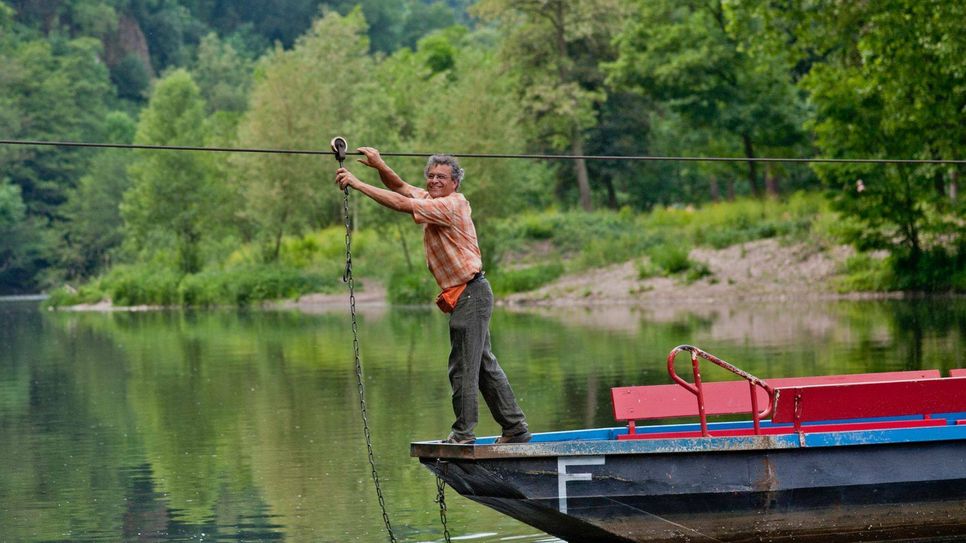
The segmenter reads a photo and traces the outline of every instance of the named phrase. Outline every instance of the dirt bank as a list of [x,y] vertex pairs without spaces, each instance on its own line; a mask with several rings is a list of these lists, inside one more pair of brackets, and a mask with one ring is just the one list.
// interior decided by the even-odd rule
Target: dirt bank
[[847,247],[835,247],[824,251],[805,243],[785,244],[772,238],[737,245],[719,250],[704,248],[693,249],[689,256],[692,261],[703,263],[711,272],[705,278],[689,283],[682,278],[661,277],[639,278],[638,262],[629,262],[564,277],[535,291],[510,295],[500,300],[503,305],[568,306],[628,305],[662,303],[695,304],[713,302],[749,302],[814,299],[857,298],[863,295],[843,295],[836,292],[832,284],[844,261],[853,252]]

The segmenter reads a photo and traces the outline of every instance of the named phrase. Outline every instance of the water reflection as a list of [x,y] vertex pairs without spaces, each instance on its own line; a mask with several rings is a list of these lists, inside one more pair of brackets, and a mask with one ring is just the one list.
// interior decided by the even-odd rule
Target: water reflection
[[[82,314],[40,312],[33,301],[0,304],[0,541],[268,541],[385,541],[380,511],[372,490],[352,364],[351,330],[343,307],[317,311],[230,311]],[[675,344],[693,343],[762,377],[853,372],[962,367],[966,311],[964,300],[871,302],[548,310],[498,310],[493,320],[494,346],[535,431],[614,425],[608,398],[611,386],[665,382],[664,357]],[[433,478],[407,455],[409,441],[445,437],[451,418],[446,377],[447,332],[445,318],[429,309],[362,308],[360,323],[369,418],[393,527],[401,541],[441,541]],[[474,541],[545,541],[546,535],[448,492],[450,531]],[[498,426],[484,413],[479,435],[498,433]],[[705,378],[722,377],[709,368]]]

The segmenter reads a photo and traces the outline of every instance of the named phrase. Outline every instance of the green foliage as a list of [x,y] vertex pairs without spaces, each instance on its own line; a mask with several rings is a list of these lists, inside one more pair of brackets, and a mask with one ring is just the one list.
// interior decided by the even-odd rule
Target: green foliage
[[83,304],[94,304],[100,302],[106,298],[105,294],[99,288],[99,284],[95,283],[89,283],[76,289],[65,285],[47,292],[47,299],[43,302],[42,306],[48,308],[68,307]]
[[393,274],[388,283],[387,294],[389,301],[394,304],[405,305],[419,305],[431,303],[439,293],[439,288],[428,272],[421,270],[417,272],[404,272]]
[[[619,212],[596,212],[592,213],[548,211],[544,213],[530,213],[507,221],[505,245],[521,252],[520,246],[549,244],[554,250],[549,253],[545,250],[532,257],[522,256],[524,262],[562,259],[568,272],[577,271],[648,257],[638,262],[638,273],[642,278],[658,275],[684,274],[686,280],[692,281],[710,274],[706,266],[688,259],[691,246],[709,246],[718,248],[769,237],[816,238],[823,243],[835,243],[835,235],[828,225],[840,223],[821,196],[816,194],[796,194],[786,201],[746,199],[731,203],[712,204],[699,208],[661,207],[647,214],[637,214],[626,209]],[[816,223],[823,229],[816,233]]]
[[[475,153],[566,151],[573,154],[862,157],[961,158],[966,137],[962,116],[966,43],[959,27],[966,14],[963,3],[907,0],[874,3],[674,2],[670,0],[479,1],[472,10],[486,25],[466,16],[467,1],[289,0],[259,3],[90,0],[0,3],[0,125],[9,139],[127,141],[111,128],[122,112],[138,120],[138,144],[325,149],[336,133],[379,149]],[[644,257],[652,247],[685,237],[692,244],[722,247],[764,237],[811,238],[824,245],[844,237],[860,250],[887,250],[891,276],[880,288],[949,289],[959,284],[966,201],[954,197],[959,170],[939,165],[799,165],[704,162],[519,161],[466,159],[463,190],[472,203],[487,269],[494,273],[523,241],[541,240],[569,271]],[[19,291],[88,278],[119,262],[172,266],[189,275],[237,259],[250,267],[270,262],[296,269],[331,270],[327,260],[339,261],[313,233],[342,221],[342,195],[331,186],[333,161],[304,156],[97,151],[86,149],[0,146],[0,173],[17,192],[24,212],[6,222],[0,291]],[[363,248],[369,230],[380,233],[368,249],[382,260],[372,271],[379,280],[423,271],[418,233],[410,218],[354,196],[349,209]],[[817,196],[794,196],[786,202],[744,200],[748,194],[783,195],[824,182],[838,216]],[[629,210],[623,214],[520,213],[576,204]],[[401,158],[391,163],[407,181],[420,186],[423,158]],[[14,210],[12,191],[4,187],[4,205]],[[349,160],[355,174],[375,177]],[[732,206],[704,205],[738,197]]]
[[[497,21],[505,37],[501,45],[501,54],[518,80],[516,88],[517,99],[525,109],[530,132],[537,143],[558,151],[565,150],[574,155],[585,155],[585,132],[596,124],[597,115],[596,108],[607,99],[598,65],[612,54],[611,39],[616,28],[627,12],[623,2],[612,0],[554,0],[539,2],[517,2],[510,0],[481,0],[473,9],[485,19]],[[578,159],[572,162],[581,208],[590,211],[593,206],[586,160]]]
[[696,281],[713,274],[705,263],[693,261],[689,257],[691,248],[688,244],[672,243],[661,243],[650,248],[647,253],[647,257],[637,263],[638,279],[645,279],[657,276],[678,276],[688,283]]
[[[172,238],[178,267],[184,274],[201,270],[203,259],[200,248],[207,231],[217,223],[225,192],[214,177],[214,168],[210,155],[201,153],[141,151],[130,169],[135,184],[125,195],[121,208],[129,243],[149,253],[157,251],[157,247],[145,247],[147,241],[159,236]],[[204,102],[188,71],[178,70],[167,76],[157,84],[148,107],[140,116],[135,143],[151,145],[200,146],[205,144]]]
[[0,177],[0,292],[20,292],[23,287],[33,286],[33,277],[40,263],[43,247],[37,226],[27,215],[26,206],[21,197],[21,188]]
[[691,266],[691,262],[689,259],[690,247],[679,243],[670,243],[654,246],[648,253],[652,262],[660,268],[667,274],[676,274],[688,270]]
[[[95,141],[100,140],[111,88],[106,67],[97,59],[101,44],[93,38],[34,40],[14,41],[8,45],[0,41],[0,121],[5,139]],[[66,193],[86,171],[91,154],[88,150],[49,147],[37,148],[4,146],[0,151],[0,171],[15,184],[20,185],[28,215],[42,217],[47,220],[58,217],[58,207],[66,200]]]
[[136,306],[140,305],[204,307],[219,306],[244,306],[260,302],[296,298],[303,294],[334,292],[342,285],[338,274],[307,270],[301,270],[279,266],[247,266],[222,270],[208,270],[194,274],[182,275],[175,271],[161,267],[138,265],[115,266],[107,275],[76,289],[65,287],[54,289],[45,303],[50,308],[109,300],[116,306]]
[[199,45],[196,65],[192,71],[203,96],[209,111],[227,111],[239,113],[246,111],[248,98],[252,83],[253,63],[238,52],[229,42],[223,41],[213,33],[204,37]]
[[335,291],[341,282],[333,274],[325,274],[279,266],[255,266],[222,271],[211,271],[185,276],[178,286],[179,302],[186,306],[211,306],[224,305],[243,306],[267,300],[292,299],[304,294]]
[[178,272],[168,269],[153,267],[125,266],[115,266],[105,277],[101,279],[99,287],[108,299],[118,306],[156,305],[167,306],[176,305],[179,299],[178,290],[178,285],[182,277]]
[[835,284],[838,291],[843,292],[881,292],[890,291],[895,279],[888,262],[881,258],[877,258],[865,253],[860,253],[847,259],[844,266],[843,275]]
[[[332,12],[315,22],[311,32],[299,39],[294,49],[288,51],[277,48],[260,61],[249,110],[239,127],[239,144],[244,147],[304,148],[326,149],[333,134],[351,133],[351,119],[358,115],[349,98],[370,70],[372,60],[367,56],[368,48],[362,15],[356,11],[345,17]],[[299,234],[310,224],[328,225],[337,221],[341,214],[342,195],[331,183],[335,163],[322,161],[315,157],[246,154],[234,157],[234,172],[244,186],[245,215],[257,225],[268,262],[278,259],[281,240],[286,234]]]
[[[966,130],[961,121],[960,105],[966,97],[966,45],[958,24],[966,14],[963,3],[902,1],[883,3],[846,3],[821,10],[793,10],[787,13],[763,7],[778,40],[789,29],[800,37],[795,49],[802,58],[812,59],[818,50],[827,60],[813,64],[802,82],[817,110],[810,125],[819,146],[828,157],[957,158],[963,155]],[[929,266],[945,267],[966,232],[961,220],[964,203],[949,196],[956,172],[946,167],[930,166],[845,164],[814,166],[829,188],[837,209],[862,227],[848,230],[849,239],[859,250],[888,249],[897,284],[930,289],[945,282],[930,277]]]
[[[422,41],[417,51],[401,50],[377,66],[376,89],[369,89],[369,96],[357,98],[356,107],[368,113],[363,133],[376,145],[390,145],[429,150],[433,152],[498,153],[526,151],[528,134],[525,129],[526,111],[515,97],[516,79],[507,73],[493,53],[479,43],[480,35],[467,33],[465,28],[453,27]],[[552,172],[545,165],[527,161],[500,161],[467,158],[460,161],[467,174],[460,189],[471,202],[477,221],[506,216],[532,205],[545,205]],[[404,179],[420,187],[425,160],[394,160],[391,165]],[[441,50],[454,57],[444,60],[451,68],[439,72]]]
[[[803,101],[791,82],[792,67],[782,54],[750,46],[756,41],[757,31],[752,21],[739,24],[737,15],[727,2],[717,1],[694,4],[665,0],[638,0],[636,12],[617,38],[620,53],[616,61],[605,65],[612,83],[618,88],[646,95],[682,117],[688,132],[696,130],[702,138],[690,138],[693,150],[703,154],[738,154],[751,158],[763,148],[787,151],[805,140],[801,125],[805,117]],[[749,162],[747,175],[751,192],[757,197],[763,193],[755,163]]]
[[501,296],[514,293],[534,290],[559,278],[565,271],[564,265],[559,261],[546,264],[540,264],[523,268],[511,269],[502,269],[498,272],[487,276],[492,286],[495,296]]
[[966,292],[966,252],[962,246],[956,251],[937,250],[925,253],[916,261],[903,260],[892,254],[885,258],[875,257],[867,253],[859,253],[847,260],[842,277],[835,286],[841,292],[878,292],[901,291],[950,292]]
[[[98,153],[91,162],[91,173],[81,178],[76,188],[68,193],[68,199],[62,208],[64,220],[57,228],[60,239],[57,254],[58,264],[56,268],[65,279],[75,280],[92,276],[109,266],[123,240],[122,220],[119,207],[124,194],[131,184],[127,169],[133,156],[126,150],[109,149]],[[125,113],[113,112],[106,119],[106,131],[111,142],[124,143],[132,140],[135,129],[134,122]],[[49,275],[47,281],[61,278]]]
[[145,99],[150,83],[150,75],[147,68],[141,58],[133,54],[129,54],[111,69],[111,79],[116,89],[119,97],[139,101]]

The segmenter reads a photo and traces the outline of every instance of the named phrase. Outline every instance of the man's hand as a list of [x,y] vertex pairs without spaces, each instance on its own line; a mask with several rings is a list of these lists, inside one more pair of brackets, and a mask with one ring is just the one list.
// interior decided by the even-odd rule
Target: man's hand
[[381,157],[377,149],[370,147],[361,147],[356,149],[365,156],[365,159],[359,159],[358,162],[372,168],[379,169],[385,166],[385,162]]
[[350,171],[345,168],[338,168],[335,180],[340,189],[344,190],[348,187],[356,188],[360,182]]

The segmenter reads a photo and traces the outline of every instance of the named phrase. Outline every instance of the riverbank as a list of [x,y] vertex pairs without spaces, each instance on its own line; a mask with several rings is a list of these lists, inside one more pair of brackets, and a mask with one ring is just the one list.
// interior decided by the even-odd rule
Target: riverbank
[[[521,308],[532,307],[585,307],[677,305],[686,306],[713,303],[740,303],[903,298],[906,294],[899,292],[838,292],[835,284],[853,250],[846,246],[821,247],[803,242],[790,242],[772,238],[737,244],[723,249],[697,248],[691,250],[687,258],[708,271],[698,280],[688,280],[684,275],[641,277],[641,259],[565,275],[537,289],[497,297],[497,306]],[[296,309],[308,312],[321,312],[345,307],[348,301],[346,292],[306,294],[295,299],[262,302],[258,307],[269,309]],[[359,281],[364,287],[356,291],[356,305],[371,307],[390,306],[385,284],[373,278],[363,278]],[[70,311],[142,311],[163,308],[149,305],[117,306],[106,300],[92,304],[80,304],[59,309]]]
[[[785,201],[744,200],[710,205],[701,209],[666,207],[639,214],[628,211],[595,213],[548,211],[522,214],[489,222],[480,237],[484,253],[494,260],[487,267],[498,305],[518,307],[685,304],[906,297],[902,289],[920,288],[939,294],[966,290],[966,276],[957,268],[958,256],[953,249],[940,250],[914,267],[902,267],[885,253],[856,253],[842,238],[843,221],[818,194],[798,194]],[[140,310],[162,307],[234,307],[301,308],[311,312],[330,305],[345,307],[347,300],[345,285],[339,280],[344,270],[344,230],[337,226],[283,240],[277,262],[261,262],[255,246],[244,246],[204,270],[190,274],[145,263],[122,264],[76,288],[65,285],[52,291],[46,306],[88,311]],[[354,232],[354,271],[358,305],[430,305],[438,289],[422,263],[418,229],[400,230],[400,239],[371,228]]]

